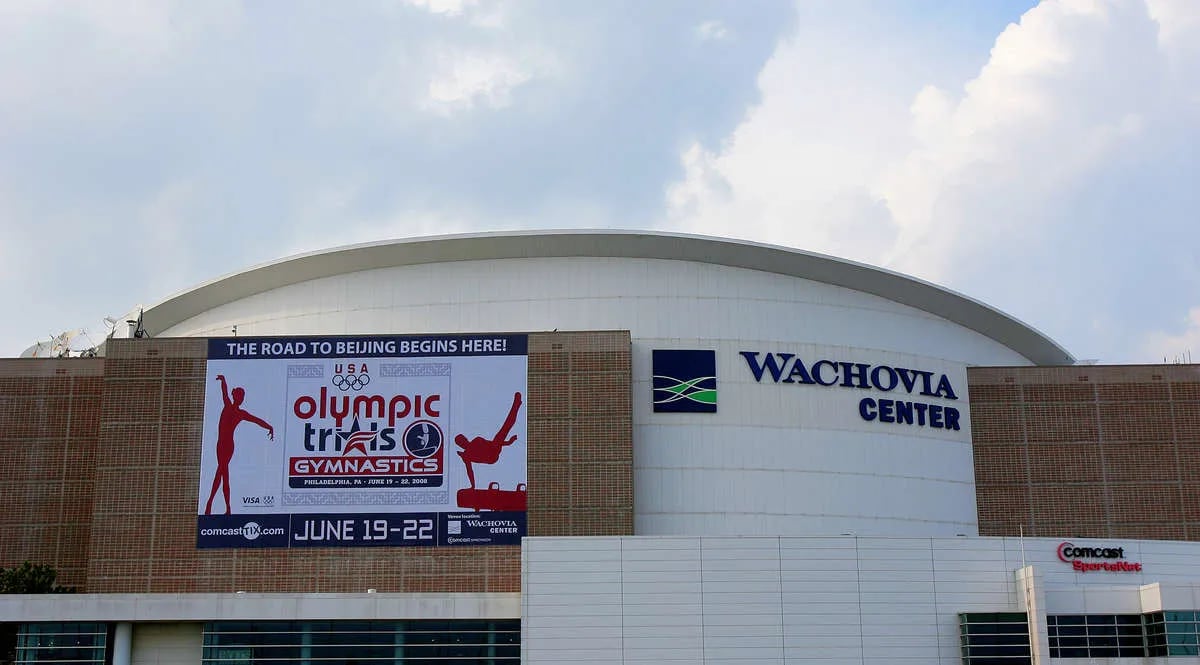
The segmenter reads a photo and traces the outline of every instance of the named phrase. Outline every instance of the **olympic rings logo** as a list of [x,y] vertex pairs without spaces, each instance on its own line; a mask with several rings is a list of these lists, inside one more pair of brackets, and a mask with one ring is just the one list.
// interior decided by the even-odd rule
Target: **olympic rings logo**
[[353,390],[360,390],[370,382],[370,376],[366,374],[335,374],[332,379],[333,385],[342,391]]

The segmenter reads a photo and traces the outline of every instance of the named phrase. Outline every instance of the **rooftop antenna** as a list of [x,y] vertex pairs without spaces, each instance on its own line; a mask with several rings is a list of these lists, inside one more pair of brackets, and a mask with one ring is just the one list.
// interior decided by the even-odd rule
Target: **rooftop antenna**
[[58,358],[67,358],[71,357],[72,347],[72,342],[81,335],[87,336],[83,329],[76,329],[63,332],[56,336],[53,336],[50,342],[51,348],[51,356]]
[[80,333],[87,341],[88,347],[77,352],[77,357],[95,357],[97,352],[98,345],[91,338],[86,329],[81,329]]
[[112,339],[115,333],[116,325],[118,324],[119,320],[111,316],[107,316],[102,319],[109,328],[108,336],[107,334],[106,339]]
[[134,328],[132,335],[132,337],[137,339],[148,338],[149,336],[143,325],[143,320],[144,308],[139,308],[139,313],[136,320],[130,319],[125,322]]

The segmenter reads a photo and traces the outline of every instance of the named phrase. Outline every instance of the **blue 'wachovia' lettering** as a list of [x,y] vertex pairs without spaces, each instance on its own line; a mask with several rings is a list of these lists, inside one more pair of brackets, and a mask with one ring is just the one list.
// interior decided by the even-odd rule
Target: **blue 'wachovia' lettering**
[[895,366],[877,365],[820,359],[808,367],[801,358],[789,353],[768,353],[743,351],[740,352],[756,382],[762,382],[765,377],[775,383],[815,384],[827,387],[835,386],[859,389],[873,389],[885,392],[901,389],[906,393],[954,400],[958,398],[947,375]]

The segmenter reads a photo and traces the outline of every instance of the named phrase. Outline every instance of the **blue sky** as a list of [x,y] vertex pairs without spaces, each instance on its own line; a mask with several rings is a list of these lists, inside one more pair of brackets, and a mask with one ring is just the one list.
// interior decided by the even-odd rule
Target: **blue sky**
[[1185,0],[995,2],[495,2],[456,0],[317,2],[44,3],[14,0],[0,5],[0,297],[16,317],[0,330],[0,355],[15,355],[32,342],[80,325],[102,338],[102,321],[224,273],[293,253],[367,240],[482,230],[579,227],[663,229],[752,239],[832,254],[913,274],[987,302],[1046,332],[1080,358],[1149,363],[1200,349],[1200,269],[1194,241],[1200,98],[1200,4]]

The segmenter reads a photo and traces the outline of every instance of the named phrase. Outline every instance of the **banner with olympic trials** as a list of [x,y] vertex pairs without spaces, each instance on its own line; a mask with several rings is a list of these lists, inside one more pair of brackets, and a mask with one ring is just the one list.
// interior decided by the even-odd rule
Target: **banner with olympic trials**
[[527,336],[507,333],[417,336],[226,338],[209,340],[197,528],[197,548],[519,544],[526,527],[526,446]]

